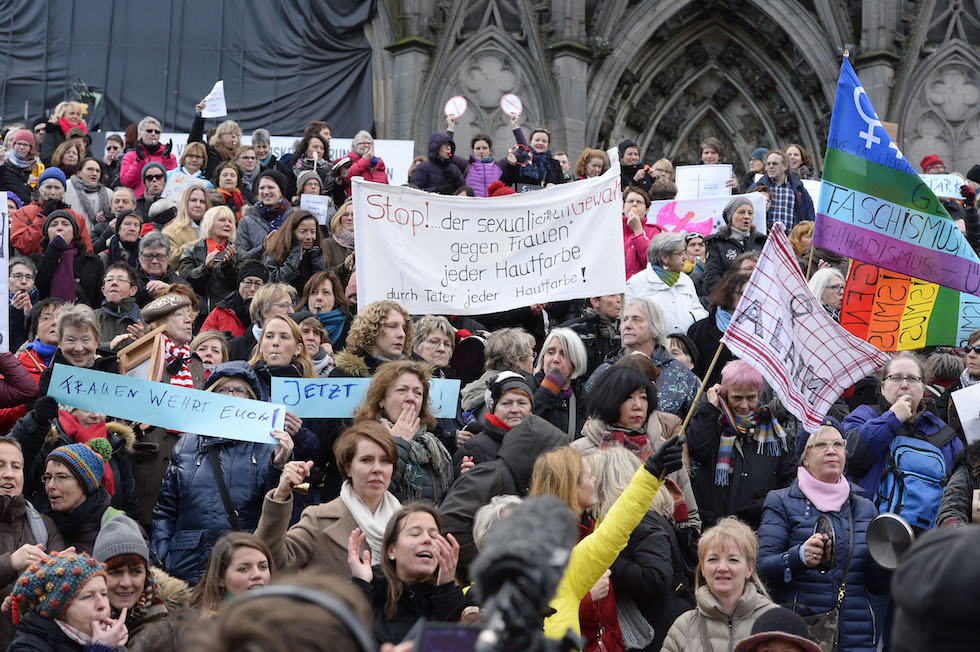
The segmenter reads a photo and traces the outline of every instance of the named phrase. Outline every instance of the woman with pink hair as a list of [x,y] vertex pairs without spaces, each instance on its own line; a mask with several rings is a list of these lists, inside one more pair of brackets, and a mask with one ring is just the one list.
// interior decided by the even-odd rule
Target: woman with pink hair
[[785,433],[768,408],[761,405],[760,398],[765,383],[762,375],[743,360],[732,360],[722,370],[721,381],[707,390],[707,401],[700,401],[687,432],[687,443],[691,460],[700,466],[700,471],[693,480],[693,487],[704,526],[708,527],[724,516],[735,515],[754,528],[758,527],[761,518],[763,502],[769,491],[788,486],[796,476],[797,459]]

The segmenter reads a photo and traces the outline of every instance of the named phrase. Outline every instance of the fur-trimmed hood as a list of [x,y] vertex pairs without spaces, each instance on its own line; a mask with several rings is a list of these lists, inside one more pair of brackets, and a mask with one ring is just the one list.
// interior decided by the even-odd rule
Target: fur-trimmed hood
[[[133,454],[136,441],[136,437],[133,429],[124,423],[113,421],[107,421],[107,438],[113,448],[113,455],[120,451],[126,453]],[[53,422],[45,438],[45,443],[52,443],[63,440],[68,443],[72,443],[64,432],[56,418]]]
[[364,357],[356,355],[347,351],[343,351],[335,356],[335,361],[336,369],[342,370],[347,376],[356,377],[368,377],[371,375],[367,364]]
[[188,607],[192,592],[192,588],[187,582],[169,574],[159,567],[153,566],[152,571],[153,577],[157,584],[159,590],[159,594],[168,610],[171,614],[177,611]]

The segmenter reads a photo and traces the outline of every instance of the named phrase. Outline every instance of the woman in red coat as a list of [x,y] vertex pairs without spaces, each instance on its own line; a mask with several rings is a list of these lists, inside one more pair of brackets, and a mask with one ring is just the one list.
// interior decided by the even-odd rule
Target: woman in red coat
[[356,177],[362,178],[366,181],[388,184],[388,180],[385,165],[382,159],[374,153],[374,140],[370,133],[362,130],[357,133],[353,140],[353,151],[348,155],[351,160],[351,164],[344,178],[344,185],[347,198],[351,196],[351,180]]

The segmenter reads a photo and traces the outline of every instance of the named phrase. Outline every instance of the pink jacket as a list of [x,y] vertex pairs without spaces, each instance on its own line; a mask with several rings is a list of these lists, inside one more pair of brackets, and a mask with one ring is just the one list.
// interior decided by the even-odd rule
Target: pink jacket
[[623,232],[625,256],[626,276],[627,281],[632,276],[646,268],[647,264],[647,250],[651,238],[664,231],[661,227],[642,222],[643,233],[639,235],[634,235],[632,230],[627,224],[627,218],[623,215]]
[[[165,158],[162,154],[164,148],[162,144],[156,154],[151,155],[147,153],[142,143],[137,141],[135,148],[126,152],[121,160],[120,169],[120,180],[121,184],[134,190],[136,198],[142,197],[144,190],[141,173],[144,166],[151,162],[161,163],[168,171],[177,168],[177,158],[172,154],[168,154]],[[136,148],[142,148],[146,156],[143,160],[138,160]]]

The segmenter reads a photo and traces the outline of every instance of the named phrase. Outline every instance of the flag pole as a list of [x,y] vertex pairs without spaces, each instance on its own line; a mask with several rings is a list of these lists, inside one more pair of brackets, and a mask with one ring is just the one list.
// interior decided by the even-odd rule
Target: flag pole
[[808,282],[810,279],[814,249],[811,241],[811,246],[809,252],[808,260],[807,269],[805,280]]
[[681,427],[679,435],[682,437],[690,421],[700,398],[704,391],[708,380],[710,378],[725,344],[721,341],[706,372],[702,381],[698,392]]

